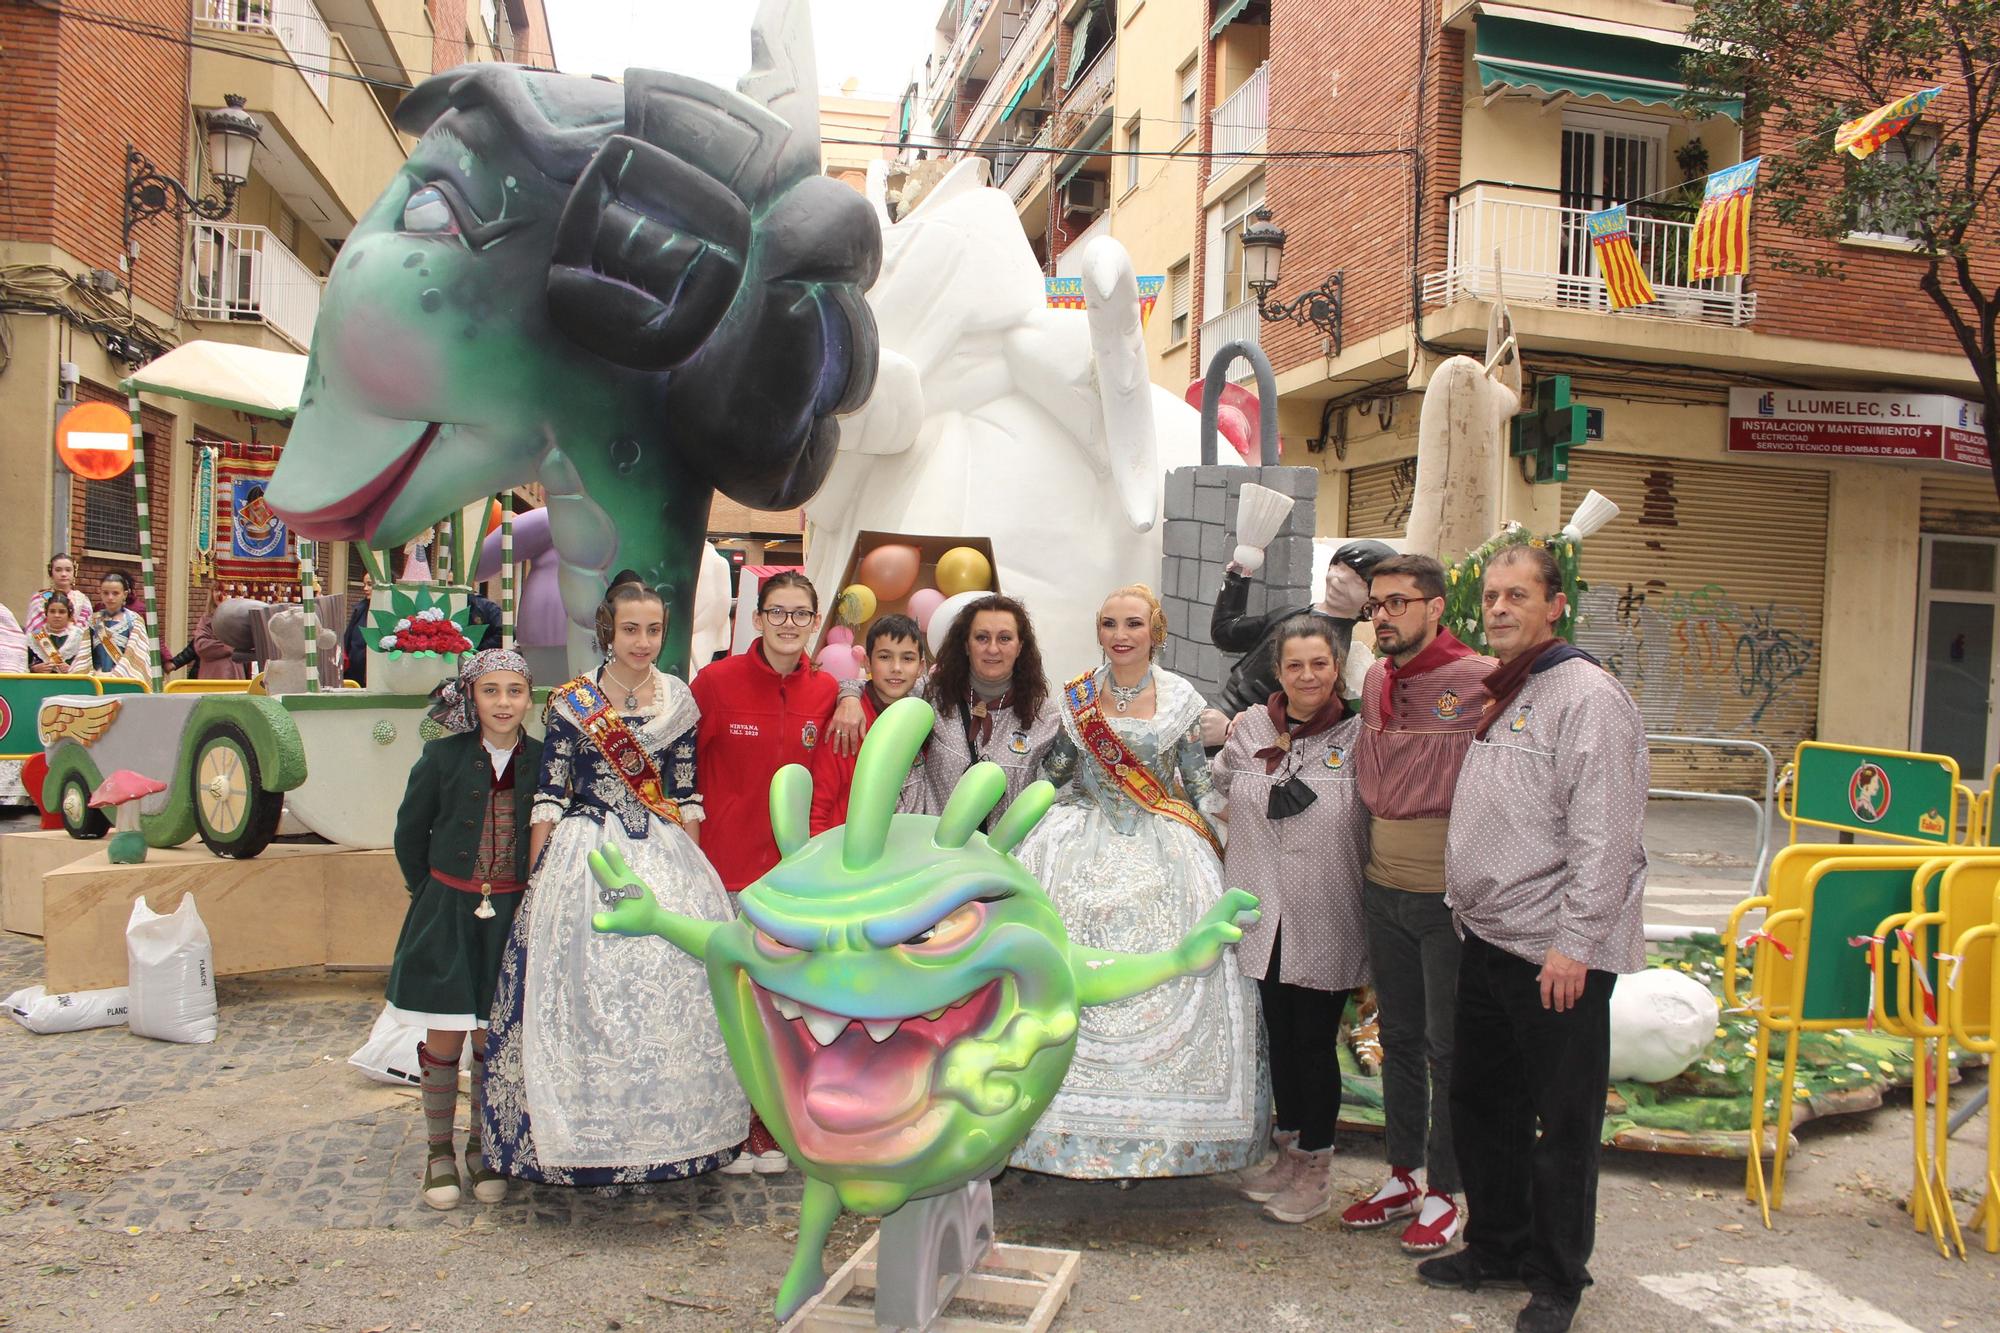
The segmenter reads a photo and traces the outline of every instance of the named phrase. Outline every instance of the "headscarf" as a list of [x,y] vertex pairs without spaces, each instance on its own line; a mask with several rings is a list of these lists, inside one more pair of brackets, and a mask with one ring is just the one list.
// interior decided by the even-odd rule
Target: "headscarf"
[[432,692],[429,716],[448,730],[456,732],[476,731],[479,726],[474,701],[474,686],[480,677],[498,671],[511,671],[523,675],[532,689],[532,674],[524,657],[513,649],[487,649],[472,653],[464,659],[458,676],[442,681]]

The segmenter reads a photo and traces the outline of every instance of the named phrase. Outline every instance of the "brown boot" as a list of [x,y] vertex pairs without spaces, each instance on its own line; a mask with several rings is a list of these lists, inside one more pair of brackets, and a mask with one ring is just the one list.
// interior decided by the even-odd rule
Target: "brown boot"
[[1250,1201],[1264,1203],[1279,1194],[1290,1182],[1296,1170],[1291,1151],[1298,1139],[1298,1132],[1277,1130],[1273,1137],[1276,1153],[1271,1161],[1245,1175],[1239,1186],[1239,1193]]
[[1295,1174],[1284,1190],[1267,1202],[1263,1210],[1268,1218],[1288,1224],[1304,1223],[1329,1211],[1333,1200],[1331,1173],[1333,1150],[1331,1146],[1316,1152],[1303,1152],[1294,1147],[1286,1151],[1296,1160]]

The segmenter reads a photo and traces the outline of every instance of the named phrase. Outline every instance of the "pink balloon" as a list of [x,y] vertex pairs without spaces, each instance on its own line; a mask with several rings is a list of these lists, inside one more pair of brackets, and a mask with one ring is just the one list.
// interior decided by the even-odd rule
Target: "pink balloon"
[[931,618],[937,609],[945,600],[945,595],[937,588],[923,588],[910,594],[907,604],[908,614],[917,622],[920,629],[928,631]]
[[839,625],[831,628],[826,632],[825,643],[829,645],[852,644],[854,640],[854,632],[849,626]]
[[899,600],[907,596],[916,585],[921,563],[921,554],[916,547],[904,544],[889,544],[874,548],[860,560],[857,573],[858,580],[866,585],[883,601]]
[[839,680],[854,680],[860,677],[860,654],[852,643],[842,644],[830,644],[822,649],[817,660],[820,666],[831,673]]

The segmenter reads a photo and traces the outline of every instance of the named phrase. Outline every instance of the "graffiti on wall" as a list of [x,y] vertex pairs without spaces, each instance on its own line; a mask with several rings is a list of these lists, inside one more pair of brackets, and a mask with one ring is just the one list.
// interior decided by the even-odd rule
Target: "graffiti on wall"
[[1817,706],[1809,677],[1819,649],[1802,609],[1773,601],[1739,603],[1713,582],[1692,590],[1672,589],[1657,579],[1644,584],[1595,585],[1580,597],[1576,643],[1594,655],[1625,684],[1639,706],[1648,731],[1708,735],[1809,736]]

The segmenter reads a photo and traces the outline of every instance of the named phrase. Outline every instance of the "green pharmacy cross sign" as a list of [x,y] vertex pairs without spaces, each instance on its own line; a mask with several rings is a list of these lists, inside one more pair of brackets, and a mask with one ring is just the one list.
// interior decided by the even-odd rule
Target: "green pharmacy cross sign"
[[1566,482],[1568,450],[1586,444],[1588,407],[1572,401],[1570,376],[1557,374],[1543,377],[1536,383],[1533,409],[1512,417],[1510,429],[1510,455],[1534,460],[1533,483]]

